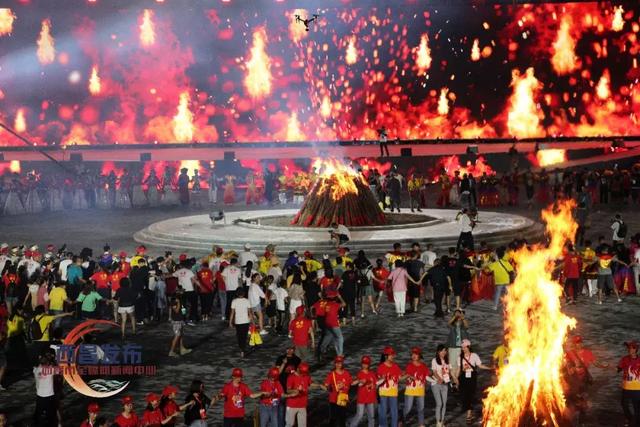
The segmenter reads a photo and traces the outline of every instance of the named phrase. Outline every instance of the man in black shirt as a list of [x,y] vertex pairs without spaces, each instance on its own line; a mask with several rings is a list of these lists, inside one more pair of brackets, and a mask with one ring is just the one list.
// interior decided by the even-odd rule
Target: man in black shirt
[[138,319],[138,324],[140,325],[144,324],[143,319],[148,322],[148,317],[147,308],[148,304],[147,300],[147,296],[149,284],[149,269],[145,260],[141,258],[138,261],[138,265],[133,267],[130,273],[130,277],[132,289],[136,291],[137,297],[135,307],[136,318]]
[[[424,263],[419,259],[420,253],[414,250],[415,251],[410,252],[411,259],[405,263],[405,267],[410,277],[415,281],[419,283],[421,277],[424,271]],[[418,307],[420,295],[420,284],[414,284],[412,281],[407,284],[408,288],[408,295],[412,305],[413,312],[418,312]]]
[[442,300],[445,295],[449,295],[449,291],[451,284],[451,279],[447,273],[446,265],[448,261],[448,256],[443,256],[443,257],[434,261],[434,266],[428,270],[428,276],[434,290],[434,302],[436,309],[433,317],[440,318],[444,318],[444,313],[442,309]]

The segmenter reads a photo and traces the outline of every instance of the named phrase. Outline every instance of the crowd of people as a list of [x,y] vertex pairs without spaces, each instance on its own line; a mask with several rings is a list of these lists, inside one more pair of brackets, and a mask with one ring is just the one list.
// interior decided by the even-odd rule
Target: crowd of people
[[[123,340],[147,325],[166,324],[169,332],[166,353],[176,359],[192,352],[182,341],[191,326],[205,325],[217,318],[236,331],[239,358],[244,358],[264,339],[290,340],[289,349],[276,362],[256,391],[242,382],[243,374],[239,368],[232,370],[231,379],[218,394],[206,395],[201,381],[194,381],[182,406],[175,402],[177,389],[169,385],[160,395],[148,394],[147,407],[140,419],[134,414],[131,398],[123,398],[123,412],[115,418],[98,418],[98,405],[89,406],[86,425],[149,426],[175,424],[179,411],[188,426],[204,426],[210,410],[221,400],[225,426],[244,425],[246,398],[258,399],[261,426],[305,426],[309,389],[329,391],[330,425],[345,426],[351,414],[350,425],[355,427],[366,415],[368,424],[396,426],[411,419],[413,407],[417,425],[424,425],[426,389],[430,388],[437,405],[433,409],[437,426],[444,426],[448,392],[454,390],[470,424],[474,419],[473,407],[479,371],[499,369],[508,359],[508,349],[502,343],[493,354],[493,363],[485,364],[472,350],[466,306],[480,299],[491,299],[497,311],[517,269],[510,254],[528,243],[518,238],[505,247],[491,248],[464,238],[458,246],[443,251],[416,243],[405,249],[397,242],[385,255],[373,260],[361,249],[355,256],[341,243],[333,256],[291,252],[281,260],[273,244],[256,254],[248,243],[239,253],[215,245],[209,255],[199,258],[169,252],[153,257],[142,244],[131,254],[113,251],[108,245],[96,256],[89,247],[76,252],[50,245],[42,252],[39,247],[0,245],[0,338],[3,344],[0,385],[8,373],[27,369],[32,361],[37,393],[34,425],[50,426],[65,425],[61,408],[59,376],[46,368],[56,364],[55,349],[72,326],[85,319],[107,319],[118,323]],[[565,304],[619,302],[639,290],[640,235],[630,236],[627,224],[619,214],[611,221],[612,239],[601,236],[596,243],[567,244],[563,257],[557,260],[556,276],[565,288]],[[435,355],[430,363],[423,362],[423,349],[414,347],[404,370],[395,362],[395,349],[385,346],[376,367],[371,355],[349,354],[350,358],[360,357],[361,369],[352,376],[344,367],[344,329],[389,310],[400,319],[424,309],[433,303],[435,318],[451,317],[441,324],[450,330],[447,342],[425,352]],[[576,346],[582,345],[581,338],[574,336],[568,345],[566,366],[568,403],[579,415],[587,409],[584,402],[593,355]],[[629,353],[618,365],[623,374],[623,406],[628,420],[638,419],[640,381],[636,342],[627,342]],[[312,379],[311,363],[333,360],[334,368],[323,380]],[[348,412],[351,388],[355,387],[355,415]]]
[[[168,205],[191,205],[200,208],[204,203],[232,205],[243,202],[247,205],[274,204],[301,204],[320,172],[315,169],[290,171],[250,171],[244,176],[220,173],[213,169],[180,169],[167,165],[158,172],[152,167],[139,170],[95,171],[89,168],[81,168],[74,174],[54,173],[48,171],[5,174],[0,181],[0,206],[4,215],[73,209],[98,208],[102,209]],[[565,170],[521,170],[514,165],[509,172],[499,174],[492,170],[477,172],[464,168],[460,170],[422,171],[411,169],[403,172],[391,164],[385,165],[385,174],[375,168],[363,168],[355,162],[350,166],[361,173],[384,209],[408,208],[412,211],[427,207],[429,201],[434,200],[437,207],[460,206],[464,207],[529,206],[544,206],[558,197],[575,197],[588,206],[612,203],[637,204],[640,199],[640,163],[627,170],[622,168],[595,170],[587,169]]]

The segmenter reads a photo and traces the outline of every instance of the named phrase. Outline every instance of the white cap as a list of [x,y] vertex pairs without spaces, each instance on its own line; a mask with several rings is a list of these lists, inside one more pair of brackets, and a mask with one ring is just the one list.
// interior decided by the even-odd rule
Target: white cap
[[251,244],[249,243],[245,243],[244,248],[246,250],[250,250],[251,248]]
[[33,245],[28,249],[32,251],[36,251],[38,250],[38,246],[34,244],[35,245]]
[[2,243],[0,246],[0,248],[4,249],[9,247],[10,246],[6,243]]

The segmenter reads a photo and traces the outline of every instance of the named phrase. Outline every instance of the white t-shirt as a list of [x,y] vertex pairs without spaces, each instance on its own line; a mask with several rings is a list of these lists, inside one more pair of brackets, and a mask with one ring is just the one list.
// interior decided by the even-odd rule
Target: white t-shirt
[[346,235],[349,240],[351,239],[350,231],[349,230],[346,226],[342,224],[338,224],[337,229],[337,233],[341,235]]
[[479,357],[476,353],[471,353],[470,356],[465,359],[464,357],[464,353],[461,353],[462,367],[461,369],[464,373],[465,377],[470,378],[473,371],[473,367],[477,368],[482,363]]
[[449,364],[445,364],[439,365],[436,360],[436,358],[432,359],[431,367],[432,371],[436,374],[441,378],[442,378],[445,383],[449,383],[450,381],[450,376],[451,368]]
[[634,262],[639,265],[640,265],[640,248],[637,248],[634,255]]
[[223,278],[225,283],[226,291],[236,291],[238,287],[241,274],[241,270],[234,265],[230,265],[225,267],[221,274]]
[[65,259],[61,261],[59,265],[59,269],[62,281],[66,281],[67,279],[67,268],[71,265],[72,261],[71,259]]
[[437,257],[436,253],[432,251],[427,250],[421,254],[421,261],[428,267],[432,267]]
[[285,303],[287,296],[288,298],[288,293],[284,288],[280,287],[278,287],[274,292],[276,299],[276,309],[280,311],[285,311],[286,307],[286,303]]
[[625,240],[623,238],[618,236],[618,232],[621,224],[619,220],[615,220],[611,225],[611,229],[613,230],[612,240],[615,241],[621,241]]
[[40,263],[32,259],[24,259],[18,263],[18,267],[25,265],[26,270],[28,277],[31,277],[40,267]]
[[249,323],[249,318],[248,311],[250,307],[249,299],[245,298],[235,298],[231,304],[231,309],[235,310],[234,324],[245,324]]
[[10,260],[8,259],[10,258],[5,255],[0,255],[0,272],[2,272],[3,271],[7,261]]
[[195,276],[193,272],[186,268],[181,268],[173,273],[173,277],[178,278],[178,283],[182,289],[186,292],[190,292],[194,291],[194,287],[191,279]]
[[249,303],[252,308],[258,306],[261,298],[265,298],[265,294],[259,285],[255,283],[251,283],[249,286],[248,295]]
[[49,397],[54,395],[54,377],[53,373],[54,367],[52,366],[38,366],[33,368],[34,377],[35,377],[36,390],[37,396],[42,397]]
[[252,252],[250,251],[246,251],[241,252],[239,255],[238,261],[240,266],[244,268],[246,265],[249,260],[253,263],[253,267],[254,271],[257,268],[258,260],[257,256]]
[[460,231],[464,233],[471,232],[472,230],[471,223],[471,219],[469,218],[468,214],[461,214],[458,220],[460,228]]
[[278,283],[279,282],[281,277],[282,277],[282,269],[278,266],[280,265],[276,265],[269,268],[268,273],[267,271],[267,276],[270,275],[275,278],[274,279],[274,283]]

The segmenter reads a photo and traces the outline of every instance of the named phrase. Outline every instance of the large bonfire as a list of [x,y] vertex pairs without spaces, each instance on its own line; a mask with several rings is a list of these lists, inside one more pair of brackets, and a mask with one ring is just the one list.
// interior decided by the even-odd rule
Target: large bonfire
[[568,330],[575,327],[576,320],[563,314],[560,309],[562,289],[559,283],[552,279],[554,261],[562,256],[565,243],[573,240],[578,226],[571,215],[575,204],[571,201],[566,201],[542,211],[549,240],[548,245],[538,244],[529,249],[523,248],[514,254],[517,270],[517,276],[505,301],[505,316],[504,325],[510,362],[499,371],[497,385],[488,389],[484,403],[484,417],[483,424],[487,427],[560,426],[566,425],[566,406],[562,383],[563,346]]
[[291,225],[299,225],[307,227],[327,227],[333,222],[349,226],[362,226],[381,225],[385,223],[385,217],[367,183],[363,176],[351,168],[346,166],[335,160],[319,160],[313,165],[319,173],[300,210],[293,220]]

